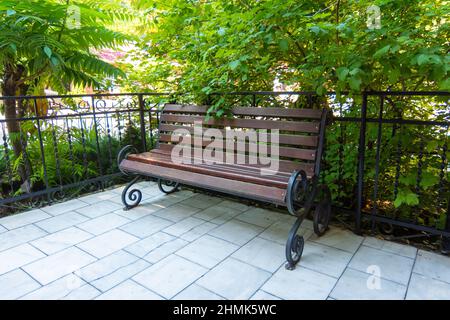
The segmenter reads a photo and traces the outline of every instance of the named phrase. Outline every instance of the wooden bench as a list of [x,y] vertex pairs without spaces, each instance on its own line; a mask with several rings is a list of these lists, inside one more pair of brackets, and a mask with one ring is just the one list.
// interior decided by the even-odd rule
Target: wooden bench
[[[139,153],[130,151],[131,147],[127,146],[120,151],[118,157],[119,169],[126,174],[136,174],[136,176],[123,191],[122,200],[127,210],[138,205],[142,198],[142,193],[137,189],[129,189],[142,175],[158,179],[158,186],[162,192],[169,193],[177,191],[180,184],[206,189],[287,207],[288,211],[297,218],[289,233],[286,248],[287,269],[293,269],[303,253],[304,239],[297,232],[303,220],[309,213],[313,212],[314,232],[320,236],[327,230],[331,211],[331,196],[328,187],[319,183],[319,177],[324,144],[325,130],[330,114],[328,110],[245,107],[236,107],[231,110],[231,115],[220,119],[206,117],[208,106],[166,104],[161,112],[159,124],[159,141],[157,147],[149,152]],[[278,168],[270,169],[267,165],[268,161],[274,160],[274,142],[269,139],[263,141],[227,139],[227,134],[254,136],[258,132],[278,130]],[[211,141],[224,147],[223,153],[212,150]],[[212,135],[208,129],[215,129]],[[181,155],[175,160],[174,155]],[[191,149],[181,149],[186,146]]]

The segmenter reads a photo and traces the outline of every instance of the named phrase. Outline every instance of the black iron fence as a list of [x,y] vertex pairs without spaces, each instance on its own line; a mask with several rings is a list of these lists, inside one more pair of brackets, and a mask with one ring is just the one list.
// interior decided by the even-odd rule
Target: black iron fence
[[[333,111],[334,119],[327,132],[326,160],[322,179],[331,187],[335,206],[349,218],[345,221],[353,223],[356,232],[366,229],[381,227],[382,231],[404,237],[427,235],[450,237],[450,174],[448,145],[449,141],[450,110],[448,105],[450,92],[366,92],[360,95],[334,94],[319,96],[312,92],[237,92],[210,94],[205,101],[218,116],[234,105],[261,107],[278,106],[297,108],[309,108],[328,107]],[[133,144],[140,150],[148,150],[153,147],[157,137],[159,111],[166,102],[194,102],[189,96],[161,93],[139,93],[134,94],[80,95],[43,97],[2,97],[0,101],[12,99],[22,108],[22,117],[14,119],[0,119],[0,168],[1,190],[0,208],[7,210],[50,203],[88,191],[108,187],[121,179],[116,166],[115,156],[122,145]],[[403,232],[404,228],[416,230],[419,233]],[[12,131],[14,123],[19,123],[19,130]]]

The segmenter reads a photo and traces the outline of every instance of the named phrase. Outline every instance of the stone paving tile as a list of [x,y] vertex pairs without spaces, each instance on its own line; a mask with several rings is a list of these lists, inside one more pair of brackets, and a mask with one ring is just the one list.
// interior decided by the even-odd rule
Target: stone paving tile
[[208,271],[209,270],[185,259],[174,255],[173,255],[162,260],[136,275],[132,279],[167,299],[172,298]]
[[104,292],[109,290],[121,283],[132,277],[136,274],[144,270],[150,266],[150,263],[144,260],[140,259],[130,264],[120,268],[113,272],[97,280],[92,281],[91,284],[96,288]]
[[38,239],[31,242],[32,245],[48,255],[52,254],[67,248],[73,246],[90,238],[94,236],[84,231],[74,227],[72,227],[67,229],[54,233]]
[[142,218],[151,214],[159,210],[161,210],[162,209],[158,207],[151,204],[140,204],[140,205],[136,207],[131,210],[124,210],[123,208],[115,211],[113,213],[117,214],[131,220],[136,220]]
[[396,254],[410,258],[415,259],[418,250],[414,247],[389,241],[385,241],[374,237],[365,237],[364,242],[363,240],[363,245],[395,254]]
[[190,242],[195,240],[199,238],[207,233],[213,229],[217,227],[217,225],[209,222],[206,222],[200,225],[181,235],[180,238],[182,239]]
[[39,282],[44,285],[48,284],[53,281],[73,272],[91,263],[96,260],[94,257],[86,253],[75,247],[72,247],[46,257],[21,268]]
[[148,237],[134,243],[124,248],[128,252],[129,252],[138,257],[142,258],[150,252],[167,242],[171,241],[175,239],[175,237],[167,234],[163,232],[158,232]]
[[111,191],[99,192],[84,196],[77,199],[91,205],[95,204],[99,202],[104,202],[102,201],[108,200],[114,197],[117,197],[117,194],[113,192],[110,190]]
[[230,220],[241,213],[241,211],[224,206],[219,203],[218,205],[215,205],[199,212],[194,215],[195,218],[199,218],[216,224],[221,224],[226,222]]
[[281,299],[266,292],[262,290],[258,290],[250,299],[251,300],[281,300]]
[[7,229],[0,225],[0,234],[4,232],[9,231]]
[[337,248],[351,253],[355,253],[360,245],[364,239],[363,237],[354,234],[345,230],[335,227],[331,227],[326,233],[326,234],[320,237],[314,234],[309,238],[309,240],[322,244]]
[[110,213],[117,210],[122,207],[120,205],[110,201],[100,201],[94,203],[90,205],[76,210],[76,212],[80,213],[90,218],[93,218],[101,216],[105,214]]
[[378,277],[374,278],[374,275],[369,274],[348,268],[347,268],[341,277],[330,295],[331,298],[342,300],[376,300],[383,299],[390,300],[403,299],[406,292],[406,286]]
[[158,216],[165,219],[175,222],[178,222],[192,215],[200,210],[200,209],[180,204],[175,204],[163,210],[159,210],[152,214],[155,216]]
[[168,256],[182,248],[186,245],[188,244],[188,242],[178,238],[177,237],[176,239],[166,242],[143,257],[145,260],[151,263],[155,263]]
[[161,297],[142,286],[135,282],[131,280],[127,280],[117,286],[106,292],[102,294],[95,299],[100,300],[162,300],[162,297]]
[[20,298],[26,300],[55,300],[67,298],[68,299],[73,299],[80,296],[84,299],[91,299],[100,294],[101,292],[91,286],[75,275],[74,274],[70,274],[34,291]]
[[336,283],[338,279],[298,266],[293,270],[287,270],[283,267],[278,270],[262,287],[261,289],[268,293],[287,300],[325,300],[328,296]]
[[271,275],[270,273],[254,267],[233,258],[228,258],[213,269],[197,281],[197,284],[228,299],[249,299]]
[[181,204],[186,205],[200,209],[205,209],[217,204],[223,200],[219,198],[203,194],[196,194],[181,202]]
[[448,257],[434,253],[422,250],[419,250],[417,256],[413,271],[414,272],[434,279],[450,283],[450,257]]
[[176,252],[176,254],[201,265],[208,268],[212,268],[231,254],[239,248],[238,246],[223,240],[207,235],[202,237],[187,245],[180,250]]
[[2,251],[19,245],[47,235],[48,233],[41,229],[33,225],[29,225],[9,231],[0,234],[0,252]]
[[125,232],[120,230],[114,229],[77,245],[81,249],[98,258],[102,258],[129,245],[134,242],[138,241],[139,239]]
[[72,199],[72,200],[50,205],[42,208],[40,209],[54,216],[58,215],[84,207],[90,205],[78,199]]
[[131,221],[128,219],[113,213],[110,213],[90,220],[83,223],[77,225],[77,227],[90,233],[96,235],[98,235],[121,226]]
[[10,230],[25,226],[38,221],[46,219],[52,217],[52,216],[39,209],[29,211],[18,214],[14,214],[0,219],[0,224],[7,229]]
[[284,264],[285,260],[285,246],[257,237],[252,240],[242,247],[232,255],[232,257],[247,263],[254,266],[265,270],[272,273],[276,271],[280,266]]
[[[278,221],[273,224],[263,232],[259,236],[259,237],[275,242],[281,245],[285,245],[286,244],[289,232],[292,226],[292,224],[282,221]],[[300,227],[297,233],[298,234],[304,237],[304,240],[307,241],[313,233],[311,230],[301,227]]]
[[416,273],[412,273],[411,279],[408,288],[406,299],[411,300],[450,300],[450,284],[448,283],[433,279]]
[[151,215],[147,216],[124,225],[120,227],[120,229],[140,238],[145,238],[173,224],[172,221]]
[[138,260],[139,259],[135,256],[122,250],[120,250],[110,255],[82,268],[75,273],[84,280],[88,282],[92,282],[96,280],[106,276],[112,273],[118,269],[128,265]]
[[327,246],[311,242],[307,242],[304,247],[303,254],[299,263],[303,267],[337,278],[341,276],[347,266],[352,258],[352,254],[342,250]]
[[162,230],[164,232],[174,236],[180,236],[180,235],[185,233],[202,224],[206,222],[205,221],[197,218],[191,217],[189,217],[176,223]]
[[16,299],[28,293],[41,287],[39,283],[32,278],[21,269],[17,269],[5,274],[0,276],[0,300],[7,300]]
[[409,258],[364,246],[361,246],[352,259],[349,264],[350,267],[359,271],[369,273],[373,273],[374,268],[378,268],[380,273],[381,278],[402,284],[407,285],[414,262],[414,260]]
[[192,284],[177,295],[172,299],[175,300],[223,300],[225,299],[212,292],[202,287],[195,284]]
[[83,215],[76,212],[70,211],[48,219],[35,223],[35,225],[44,230],[50,233],[57,232],[67,228],[71,227],[89,220],[89,218]]
[[248,210],[250,207],[247,205],[236,201],[228,200],[224,200],[217,204],[218,206],[222,206],[242,212]]
[[265,209],[259,208],[253,208],[235,217],[235,219],[252,224],[256,225],[263,228],[267,228],[268,227],[279,220],[278,213],[270,211]]
[[45,257],[45,254],[28,244],[23,244],[16,247],[0,252],[0,275],[20,267],[34,261],[39,259]]
[[249,241],[261,232],[263,228],[250,224],[236,220],[232,220],[216,228],[209,232],[209,234],[214,236],[231,242],[238,245],[242,245]]

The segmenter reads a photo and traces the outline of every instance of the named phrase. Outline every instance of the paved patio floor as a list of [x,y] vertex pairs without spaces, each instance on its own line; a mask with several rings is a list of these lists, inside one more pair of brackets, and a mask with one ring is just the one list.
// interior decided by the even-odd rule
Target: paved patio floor
[[0,219],[0,299],[419,299],[450,299],[450,258],[411,247],[370,237],[360,237],[348,231],[333,227],[321,239],[313,235],[311,221],[305,221],[301,230],[307,240],[301,262],[293,272],[285,270],[284,246],[289,229],[295,220],[290,216],[225,199],[185,190],[171,195],[162,195],[153,182],[141,182],[140,186],[144,196],[142,205],[129,211],[123,211],[120,201],[121,188],[90,195],[66,202]]

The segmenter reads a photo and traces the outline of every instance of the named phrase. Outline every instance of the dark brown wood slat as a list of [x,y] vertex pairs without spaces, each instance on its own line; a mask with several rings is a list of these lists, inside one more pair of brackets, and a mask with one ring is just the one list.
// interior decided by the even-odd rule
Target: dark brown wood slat
[[194,122],[200,122],[205,125],[218,126],[226,126],[238,128],[268,129],[276,129],[286,131],[300,132],[317,133],[319,132],[320,123],[316,121],[312,122],[284,121],[261,120],[257,119],[210,119],[206,122],[203,116],[174,115],[172,115],[163,113],[160,118],[160,122],[185,123],[194,124]]
[[[225,168],[221,168],[221,170],[217,170],[217,168],[213,166],[189,164],[181,164],[172,162],[165,159],[150,158],[146,160],[146,164],[147,163],[164,167],[172,168],[190,172],[194,172],[229,179],[252,183],[281,188],[286,188],[288,178],[283,179],[277,178],[273,176],[264,176],[252,174],[248,172],[245,172],[236,167],[234,171],[232,167]],[[128,160],[133,160],[133,157],[129,157]]]
[[193,186],[207,189],[257,200],[264,201],[284,205],[285,190],[281,188],[272,187],[245,182],[191,172],[144,163],[125,159],[120,164],[120,168],[125,171],[138,173],[147,176],[155,177],[174,181]]
[[[279,144],[284,144],[298,146],[315,147],[317,146],[318,138],[317,136],[288,135],[279,134]],[[160,131],[165,132],[169,132],[178,129],[184,129],[188,130],[193,135],[193,127],[173,126],[177,128],[171,128],[171,125],[161,125]],[[165,142],[172,142],[172,134],[160,134],[160,141]],[[222,129],[217,129],[220,130],[223,136],[226,137],[227,131]],[[210,143],[205,140],[204,146]]]
[[[285,108],[264,107],[232,107],[232,113],[237,116],[260,116],[264,117],[287,118],[312,119],[320,119],[322,114],[322,110],[314,109]],[[171,104],[167,104],[164,108],[164,112],[175,113],[205,114],[207,113],[209,106],[183,105]]]
[[[279,157],[291,158],[301,160],[311,161],[315,160],[316,153],[316,149],[305,149],[286,147],[279,147]],[[249,151],[246,149],[250,144],[240,144],[235,142],[234,146],[234,150],[238,153],[245,153]],[[159,146],[160,149],[172,150],[176,144],[172,144],[160,143]],[[230,153],[224,148],[222,153],[226,154]],[[192,143],[193,149],[200,147]],[[257,153],[250,153],[251,155],[258,156],[258,150]],[[270,151],[270,148],[267,149]]]
[[[304,170],[308,176],[312,176],[314,172],[314,163],[296,162],[280,159],[279,164],[278,172],[285,174],[290,176],[294,170]],[[132,156],[136,156],[134,159],[138,161],[145,161],[146,158],[151,157],[155,154],[160,154],[169,157],[166,159],[170,159],[171,155],[171,150],[164,150],[159,148],[157,149],[153,149],[152,151]],[[234,155],[234,165],[243,167],[244,168],[254,168],[258,170],[262,168],[267,168],[264,170],[268,170],[267,165],[263,165],[259,163],[249,163],[250,158],[254,158],[255,160],[259,160],[255,157],[251,157],[247,155],[245,158],[245,164],[238,164],[236,160],[238,156]],[[194,159],[192,154],[188,159]]]

